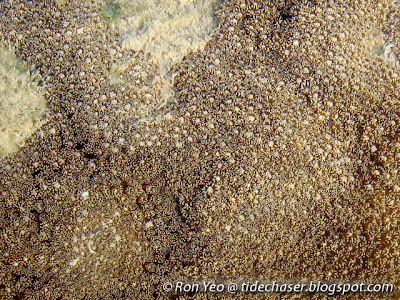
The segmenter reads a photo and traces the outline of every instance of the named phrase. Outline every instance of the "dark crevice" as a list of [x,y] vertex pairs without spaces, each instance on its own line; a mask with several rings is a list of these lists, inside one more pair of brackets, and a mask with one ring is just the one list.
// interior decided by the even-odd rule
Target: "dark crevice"
[[15,295],[13,299],[17,300],[22,299],[20,300],[25,299],[25,293],[23,292],[18,293],[16,296]]
[[42,173],[42,170],[41,169],[37,169],[32,173],[32,177],[35,178],[37,178],[35,177]]
[[95,154],[87,153],[83,156],[86,158],[90,160],[94,159],[95,157],[96,159],[96,155]]
[[77,143],[77,145],[75,147],[76,150],[82,150],[87,143],[87,141],[81,143]]
[[129,186],[128,182],[124,180],[122,180],[121,184],[123,193],[125,193],[127,189]]
[[287,21],[292,19],[293,17],[293,15],[292,15],[287,12],[283,12],[280,14],[280,18],[278,18],[282,21]]
[[13,273],[11,274],[13,279],[13,280],[17,282],[18,281],[21,279],[22,275]]
[[174,201],[176,205],[175,208],[176,211],[179,218],[181,222],[186,224],[187,222],[187,218],[185,217],[183,212],[183,208],[180,202],[178,197],[174,197]]
[[41,227],[40,215],[38,211],[34,209],[32,210],[30,210],[30,214],[31,212],[34,216],[34,221],[37,225],[37,229],[38,233],[40,233]]

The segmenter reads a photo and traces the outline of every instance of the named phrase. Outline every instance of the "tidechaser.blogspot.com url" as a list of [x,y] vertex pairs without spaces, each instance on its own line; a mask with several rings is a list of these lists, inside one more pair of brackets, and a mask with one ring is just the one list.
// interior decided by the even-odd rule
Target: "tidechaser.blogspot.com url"
[[233,294],[238,293],[323,293],[331,296],[336,295],[344,295],[348,293],[394,293],[394,284],[377,284],[355,283],[332,283],[321,281],[313,281],[306,283],[285,283],[272,281],[272,282],[255,281],[253,282],[216,282],[212,281],[190,282],[175,281],[177,282],[164,282],[162,286],[164,292],[180,294],[191,293],[229,293]]

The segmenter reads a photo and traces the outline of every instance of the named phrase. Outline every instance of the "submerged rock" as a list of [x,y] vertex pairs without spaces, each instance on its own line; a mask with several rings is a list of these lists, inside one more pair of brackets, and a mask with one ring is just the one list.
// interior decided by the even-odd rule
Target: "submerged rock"
[[[171,69],[174,74],[174,102],[160,107],[162,89],[153,79],[160,72],[147,53],[121,49],[121,38],[102,19],[103,2],[72,2],[60,4],[38,2],[6,1],[0,2],[0,35],[18,47],[19,56],[46,79],[45,91],[53,116],[15,155],[3,159],[0,163],[1,208],[0,225],[1,234],[0,295],[6,298],[20,297],[55,298],[165,299],[169,297],[231,299],[265,298],[266,294],[167,294],[162,289],[164,282],[214,280],[219,281],[292,280],[304,282],[324,280],[399,284],[399,194],[400,190],[399,79],[397,65],[376,51],[376,45],[392,45],[392,55],[397,55],[399,34],[396,3],[385,1],[225,1],[218,11],[219,28],[203,50],[191,53]],[[378,299],[394,299],[397,294],[372,294]],[[345,295],[349,299],[365,299],[365,293]],[[268,297],[302,297],[296,294],[275,294]],[[371,37],[381,36],[384,42],[371,42]],[[116,63],[126,67],[114,70]]]

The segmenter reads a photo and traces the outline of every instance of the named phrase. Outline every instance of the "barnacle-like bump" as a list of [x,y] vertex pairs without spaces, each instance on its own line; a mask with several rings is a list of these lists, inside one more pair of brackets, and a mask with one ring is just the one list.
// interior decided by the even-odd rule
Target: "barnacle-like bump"
[[[399,284],[399,257],[400,137],[399,132],[398,7],[391,2],[361,1],[225,1],[217,13],[219,28],[202,50],[190,53],[173,68],[175,97],[169,102],[160,102],[164,92],[159,68],[147,53],[125,49],[109,21],[104,21],[104,4],[100,1],[56,1],[55,6],[38,1],[0,1],[0,37],[14,45],[18,57],[43,77],[43,89],[50,111],[48,122],[35,132],[22,149],[0,161],[0,222],[2,263],[0,267],[0,296],[7,299],[29,296],[46,299],[61,297],[71,298],[158,299],[169,296],[159,289],[161,283],[176,278],[187,280],[222,277],[278,280],[358,280]],[[122,5],[115,12],[111,11],[110,18],[120,17]]]

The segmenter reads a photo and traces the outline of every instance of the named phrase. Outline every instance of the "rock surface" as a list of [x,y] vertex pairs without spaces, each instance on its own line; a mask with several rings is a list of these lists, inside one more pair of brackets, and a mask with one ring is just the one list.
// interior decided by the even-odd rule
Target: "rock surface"
[[[149,63],[148,54],[121,50],[119,37],[110,32],[101,17],[102,3],[87,1],[52,2],[42,1],[0,1],[0,36],[17,46],[17,55],[45,78],[46,98],[52,112],[49,120],[18,153],[0,161],[0,294],[2,298],[79,299],[178,299],[179,295],[163,294],[161,284],[169,280],[233,279],[238,280],[346,280],[399,284],[400,132],[399,71],[392,60],[399,52],[399,9],[395,1],[252,1],[232,0],[224,3],[218,12],[219,30],[202,51],[189,54],[173,69],[176,73],[174,85],[176,104],[159,107],[160,87],[150,82],[157,73],[157,66]],[[218,294],[210,297],[217,299],[265,299],[265,295],[240,295]],[[115,62],[127,66],[118,70],[119,80],[109,80]],[[205,294],[181,295],[181,299],[204,299]],[[396,299],[394,294],[378,294],[377,299]],[[348,294],[349,299],[366,299],[364,294]],[[301,298],[295,295],[270,295],[270,297]],[[392,55],[380,55],[389,47]]]

